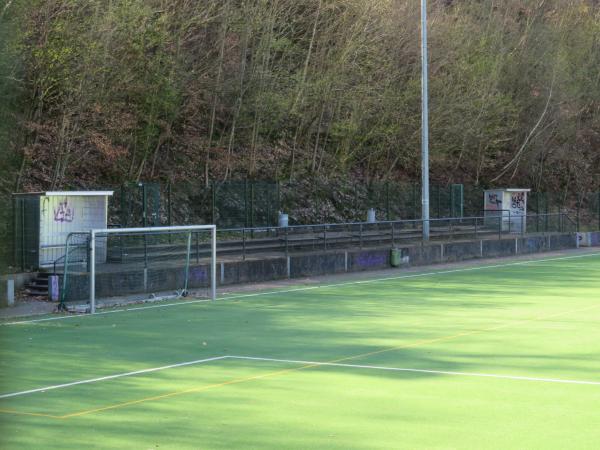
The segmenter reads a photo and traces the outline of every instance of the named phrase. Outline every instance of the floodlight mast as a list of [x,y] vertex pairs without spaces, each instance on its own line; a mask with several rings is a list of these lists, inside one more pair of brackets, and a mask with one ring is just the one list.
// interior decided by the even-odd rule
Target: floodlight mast
[[421,128],[422,136],[421,142],[422,164],[422,220],[423,240],[428,241],[430,237],[429,180],[429,122],[428,118],[429,114],[428,109],[428,59],[427,36],[427,0],[421,0],[421,51],[422,73],[422,124]]

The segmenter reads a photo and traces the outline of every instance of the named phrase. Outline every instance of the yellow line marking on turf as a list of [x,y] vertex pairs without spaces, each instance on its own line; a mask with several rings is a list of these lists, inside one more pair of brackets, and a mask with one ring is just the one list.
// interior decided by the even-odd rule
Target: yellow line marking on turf
[[[228,381],[195,388],[172,392],[156,396],[110,405],[103,407],[85,410],[56,417],[60,419],[67,419],[128,406],[182,395],[189,393],[196,393],[230,385],[252,381],[304,370],[325,365],[322,363],[312,363],[299,367],[275,371],[260,375],[249,377],[235,379]],[[456,339],[461,337],[473,335],[524,324],[562,316],[577,312],[587,311],[593,309],[599,308],[600,304],[595,305],[523,320],[515,321],[482,329],[462,332],[437,338],[422,340],[416,342],[364,353],[328,361],[326,363],[331,364],[360,358],[397,350],[416,347],[433,343],[446,341]]]
[[15,415],[22,415],[29,416],[42,417],[56,419],[60,419],[60,416],[53,415],[42,413],[25,412],[14,410],[0,409],[0,413],[10,414]]
[[224,382],[188,389],[180,391],[176,391],[165,394],[130,401],[93,409],[76,412],[56,417],[59,419],[65,419],[118,408],[161,399],[182,395],[189,393],[195,393],[204,391],[229,385],[237,384],[245,382],[283,374],[292,371],[301,370],[298,368],[291,368],[254,376],[234,379]]

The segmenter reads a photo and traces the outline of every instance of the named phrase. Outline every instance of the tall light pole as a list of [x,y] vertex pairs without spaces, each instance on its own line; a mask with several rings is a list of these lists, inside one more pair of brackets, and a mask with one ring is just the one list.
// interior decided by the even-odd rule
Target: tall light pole
[[430,237],[429,192],[429,143],[428,98],[428,59],[427,36],[427,0],[421,0],[421,51],[422,73],[422,131],[421,135],[422,167],[422,204],[423,240],[428,241]]

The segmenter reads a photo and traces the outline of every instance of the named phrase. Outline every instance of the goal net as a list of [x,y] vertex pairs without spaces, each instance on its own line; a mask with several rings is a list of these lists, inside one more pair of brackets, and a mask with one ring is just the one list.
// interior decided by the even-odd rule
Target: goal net
[[216,227],[212,225],[104,229],[81,233],[73,233],[68,236],[65,251],[61,298],[61,306],[74,302],[89,301],[89,311],[94,313],[99,300],[112,298],[112,304],[134,300],[165,299],[189,296],[216,299]]

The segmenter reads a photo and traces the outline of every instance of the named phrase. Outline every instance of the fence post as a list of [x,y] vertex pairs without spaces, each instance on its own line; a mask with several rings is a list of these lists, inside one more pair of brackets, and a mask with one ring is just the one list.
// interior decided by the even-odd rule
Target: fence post
[[579,232],[580,228],[580,216],[581,198],[581,194],[578,194],[576,206],[576,231]]
[[146,183],[142,183],[142,206],[143,226],[147,228],[147,188]]
[[539,216],[541,212],[540,213],[539,202],[539,197],[541,196],[537,192],[535,197],[536,199],[536,233],[539,233]]
[[244,227],[248,227],[249,226],[248,215],[248,196],[247,189],[248,181],[246,178],[244,181]]
[[172,226],[172,186],[170,180],[167,186],[167,204],[168,224],[170,226]]
[[360,223],[359,228],[359,234],[360,244],[359,246],[362,250],[363,244],[363,225],[364,224]]
[[25,272],[25,244],[26,240],[25,231],[25,202],[23,199],[21,202],[21,224],[20,222],[21,228],[21,242],[20,246],[21,254],[21,270]]
[[390,201],[390,196],[389,181],[387,181],[386,184],[386,201],[387,219],[388,221],[391,220]]
[[242,259],[245,260],[246,258],[246,241],[245,232],[245,228],[243,228],[242,231],[243,250],[242,255]]
[[353,184],[354,192],[354,199],[353,216],[353,220],[361,220],[359,219],[358,218],[358,208],[359,210],[358,203],[358,197],[357,184],[355,183]]
[[280,181],[277,181],[276,184],[277,205],[277,208],[275,208],[274,221],[272,224],[274,226],[278,225],[278,212],[283,210],[281,202],[281,196]]
[[255,227],[254,212],[254,189],[255,183],[251,181],[250,186],[250,223],[251,227]]
[[128,226],[126,218],[129,215],[124,211],[126,211],[125,206],[126,208],[125,201],[125,184],[123,183],[120,187],[120,212],[119,210],[120,218],[120,222],[121,222],[120,226],[124,227]]
[[561,233],[562,233],[564,229],[563,219],[563,217],[564,219],[562,211],[560,214],[559,212],[559,229]]
[[597,205],[598,223],[598,229],[600,232],[600,190],[597,194]]
[[544,232],[548,234],[549,226],[549,219],[550,221],[549,214],[549,204],[548,195],[546,192],[544,195],[544,206],[545,218],[545,222],[544,226],[545,228]]
[[437,218],[440,218],[444,216],[442,213],[441,208],[441,202],[440,187],[438,186],[434,186],[433,192],[435,192],[437,193],[436,198],[437,196],[437,203],[436,201],[437,207]]
[[502,229],[503,217],[503,213],[501,213],[501,215],[499,217],[499,224],[498,235],[498,239],[501,240],[502,236]]
[[267,184],[266,195],[267,201],[267,211],[266,220],[264,224],[266,227],[271,226],[271,208],[273,199],[272,198],[272,191],[270,185],[271,184]]
[[18,221],[17,216],[17,200],[13,195],[12,202],[12,221],[13,233],[12,235],[15,243],[12,250],[13,264],[18,267],[18,251],[17,238],[18,240],[17,225]]

